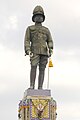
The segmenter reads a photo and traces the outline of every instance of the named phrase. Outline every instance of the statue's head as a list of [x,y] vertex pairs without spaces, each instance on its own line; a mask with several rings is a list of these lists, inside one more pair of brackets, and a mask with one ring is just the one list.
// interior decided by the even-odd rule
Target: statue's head
[[40,6],[36,6],[33,11],[32,21],[37,23],[41,23],[44,22],[45,18],[44,11],[42,7]]

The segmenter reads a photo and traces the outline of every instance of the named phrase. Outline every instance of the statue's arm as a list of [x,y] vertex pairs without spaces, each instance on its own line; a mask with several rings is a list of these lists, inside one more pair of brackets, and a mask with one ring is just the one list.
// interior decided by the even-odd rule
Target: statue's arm
[[28,27],[25,34],[24,45],[24,49],[26,54],[28,55],[30,51],[30,28]]
[[53,51],[53,42],[51,34],[49,30],[48,29],[47,38],[47,43],[50,55],[50,57]]

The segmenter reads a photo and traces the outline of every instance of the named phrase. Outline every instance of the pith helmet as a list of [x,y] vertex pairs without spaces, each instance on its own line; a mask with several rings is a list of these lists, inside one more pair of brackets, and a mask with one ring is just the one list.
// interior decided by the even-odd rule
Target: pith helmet
[[43,22],[45,19],[45,17],[43,8],[40,6],[36,6],[33,11],[32,21],[35,22],[34,19],[34,18],[36,15],[40,15],[40,13],[43,17]]

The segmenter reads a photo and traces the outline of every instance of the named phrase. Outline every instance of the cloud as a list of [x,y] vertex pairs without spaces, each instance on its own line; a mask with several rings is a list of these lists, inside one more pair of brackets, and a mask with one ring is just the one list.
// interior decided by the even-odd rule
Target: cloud
[[[45,11],[46,20],[43,24],[50,28],[51,33],[56,45],[57,48],[58,46],[61,50],[61,47],[65,47],[67,49],[69,48],[74,49],[75,46],[76,50],[80,45],[79,38],[80,40],[80,33],[79,35],[80,27],[79,28],[80,21],[79,12],[80,12],[79,8],[79,4],[80,2],[78,1],[75,2],[75,0],[73,1],[66,1],[60,0],[62,1],[57,0],[59,1],[49,1],[45,2],[43,1],[39,1],[39,4],[43,6]],[[15,46],[16,51],[18,48],[20,51],[23,45],[25,30],[28,25],[32,24],[31,20],[32,14],[32,12],[34,8],[38,3],[36,0],[33,4],[32,1],[33,0],[30,0],[27,4],[27,1],[19,1],[19,3],[18,5],[18,1],[10,2],[12,1],[8,0],[8,2],[5,2],[5,5],[3,0],[2,4],[1,9],[2,9],[1,16],[1,21],[2,19],[1,26],[2,30],[0,31],[1,37],[1,43],[2,43],[11,49],[14,49]],[[2,6],[4,5],[5,6],[4,9],[5,7],[4,12]],[[53,10],[53,15],[51,14],[52,12]],[[19,42],[19,46],[18,44]],[[8,3],[9,2],[9,5]],[[28,7],[29,6],[31,7]]]
[[[0,97],[1,103],[0,101],[1,110],[1,114],[0,118],[5,120],[8,119],[8,120],[12,118],[13,120],[16,119],[17,115],[18,102],[23,96],[24,91],[29,87],[30,67],[29,57],[24,57],[24,38],[25,30],[28,25],[35,24],[33,23],[32,22],[32,13],[35,6],[39,4],[44,8],[45,12],[46,20],[43,24],[49,28],[51,32],[52,36],[54,40],[54,50],[53,54],[52,59],[54,66],[54,67],[50,69],[50,80],[49,84],[53,98],[56,99],[58,106],[57,113],[58,111],[58,118],[56,119],[69,120],[79,120],[80,116],[79,111],[80,107],[79,100],[80,102],[80,97],[79,93],[80,89],[80,77],[79,73],[80,69],[80,20],[80,1],[78,0],[60,0],[48,1],[38,0],[40,1],[35,0],[34,3],[32,0],[26,1],[16,1],[6,0],[8,1],[2,0],[4,1],[0,1],[0,10],[1,8],[0,15],[0,67]],[[45,79],[44,84],[44,88],[47,88],[48,72],[48,68],[46,68]],[[36,89],[37,87],[37,83],[38,81],[36,79]],[[37,78],[38,80],[38,75]],[[71,113],[76,113],[74,114]]]
[[[29,87],[29,78],[30,66],[29,59],[28,57],[24,57],[22,52],[18,51],[10,50],[5,47],[1,45],[0,50],[0,71],[0,90],[1,108],[4,109],[6,108],[5,112],[3,111],[1,116],[0,117],[5,119],[5,115],[3,118],[3,114],[7,115],[6,118],[9,119],[10,119],[13,114],[13,119],[14,119],[18,116],[17,115],[18,104],[19,100],[23,98],[24,91]],[[75,63],[77,62],[75,61],[72,62],[70,58],[70,60],[59,61],[61,56],[57,59],[57,52],[60,54],[58,50],[56,53],[55,51],[55,59],[53,56],[54,67],[50,69],[50,87],[53,98],[57,101],[57,106],[58,106],[57,110],[58,114],[58,118],[69,119],[69,116],[71,120],[74,118],[74,120],[77,118],[78,120],[79,118],[79,113],[76,111],[74,115],[71,114],[76,109],[78,109],[80,108],[79,104],[80,98],[78,91],[80,91],[79,82],[79,78],[78,80],[79,74],[79,63]],[[74,55],[73,51],[69,53],[67,50],[65,54],[63,51],[61,51],[62,57],[66,59],[68,56],[69,55]],[[46,68],[45,80],[44,84],[44,88],[48,87],[47,86],[47,81],[48,77],[47,75],[48,69]],[[13,109],[10,111],[6,109],[11,108]],[[36,79],[36,87],[38,81]],[[73,73],[75,73],[74,77],[73,74]],[[6,50],[6,55],[5,53]],[[6,99],[6,103],[5,101]],[[9,114],[10,112],[10,116]],[[70,113],[71,115],[70,117]],[[66,111],[68,112],[65,112]]]
[[[56,119],[61,119],[68,120],[66,119],[77,120],[75,119],[79,120],[80,116],[79,112],[80,106],[77,102],[77,104],[73,103],[68,104],[70,103],[66,104],[60,104],[58,107],[58,111],[57,109],[58,114],[58,118]],[[74,115],[74,113],[75,113],[75,114]]]
[[17,16],[11,16],[8,18],[8,22],[6,26],[5,25],[6,29],[11,29],[16,30],[18,26],[18,21]]

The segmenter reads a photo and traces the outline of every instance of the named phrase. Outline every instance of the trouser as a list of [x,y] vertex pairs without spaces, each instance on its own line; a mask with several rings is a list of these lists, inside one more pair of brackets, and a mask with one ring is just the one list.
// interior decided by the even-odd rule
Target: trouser
[[43,84],[44,80],[44,77],[46,65],[48,61],[48,57],[45,55],[35,55],[29,60],[31,61],[31,65],[30,78],[30,88],[34,89],[35,87],[35,83],[36,75],[37,65],[39,65],[39,70],[38,83],[38,89],[42,89]]

